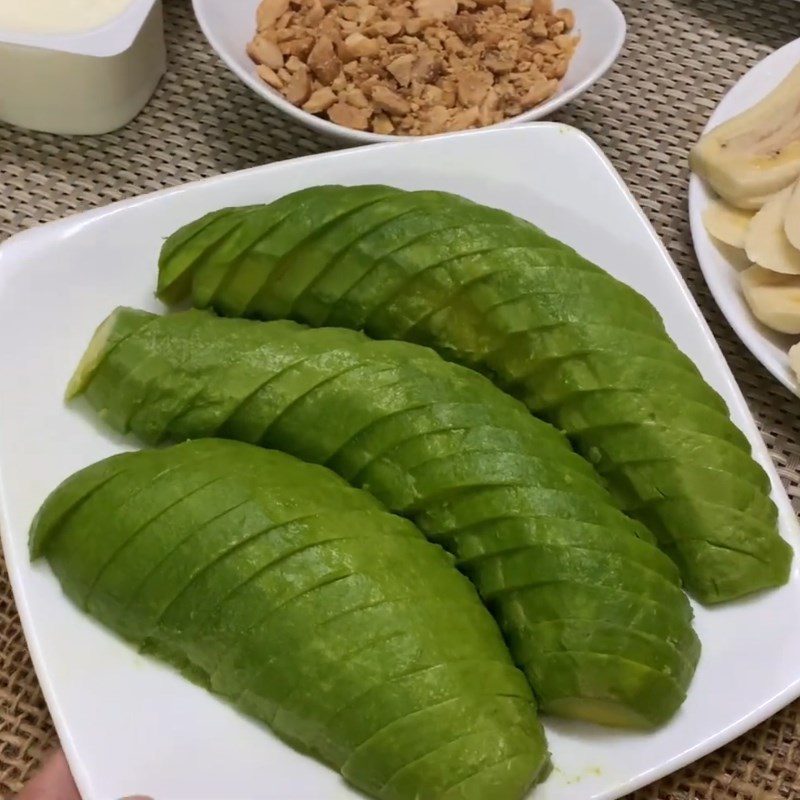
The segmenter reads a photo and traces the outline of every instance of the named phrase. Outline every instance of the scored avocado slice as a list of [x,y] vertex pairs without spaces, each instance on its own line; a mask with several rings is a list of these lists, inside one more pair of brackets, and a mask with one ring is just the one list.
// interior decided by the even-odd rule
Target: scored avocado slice
[[[390,305],[381,310],[392,314],[392,327],[404,338],[412,337],[414,328],[423,327],[427,319],[443,307],[450,309],[467,299],[484,309],[516,304],[518,309],[525,308],[525,321],[538,327],[570,321],[579,322],[595,321],[607,323],[611,320],[628,330],[647,334],[663,332],[663,323],[652,307],[631,289],[624,293],[625,303],[620,303],[620,290],[609,286],[605,278],[586,267],[564,269],[562,254],[552,249],[504,246],[492,251],[490,259],[486,254],[460,256],[457,260],[460,281],[455,283],[449,261],[423,272],[409,285],[407,292],[412,295],[411,302],[406,302],[406,292],[393,297]],[[536,293],[537,302],[534,307],[529,301],[530,290],[520,290],[513,267],[523,269],[538,281],[549,283],[548,290]],[[504,266],[500,272],[494,268],[494,261],[502,257]],[[414,297],[419,294],[429,297],[428,302],[422,304]]]
[[[67,522],[77,529],[75,537],[77,546],[69,549],[59,548],[52,551],[51,559],[55,570],[63,571],[64,579],[62,583],[65,592],[80,608],[85,608],[86,600],[95,582],[119,551],[129,540],[181,498],[183,493],[198,490],[205,482],[205,477],[198,473],[184,476],[178,469],[181,460],[186,454],[182,451],[159,471],[154,473],[152,466],[133,463],[96,489],[66,517]],[[95,526],[105,523],[110,507],[130,521],[125,526],[109,525],[106,534],[98,538]],[[137,491],[131,492],[129,486],[139,478],[138,468],[147,467],[148,482],[137,485]],[[146,508],[138,502],[138,495],[146,487],[150,490],[151,501]]]
[[329,273],[336,274],[335,263],[350,247],[363,237],[365,231],[376,231],[390,226],[398,218],[410,213],[418,214],[422,208],[429,207],[433,211],[438,202],[436,193],[422,193],[416,198],[410,198],[408,193],[396,191],[378,201],[357,209],[336,221],[336,226],[329,226],[314,239],[313,246],[304,248],[302,259],[297,259],[296,267],[282,276],[279,292],[287,299],[292,298],[292,304],[312,303],[307,311],[313,315],[315,306],[313,296],[316,291],[330,291],[335,288],[326,284],[326,277]]
[[322,268],[327,252],[325,245],[327,232],[331,230],[338,231],[340,226],[348,224],[349,220],[396,194],[396,190],[383,186],[363,186],[351,192],[347,203],[305,205],[300,214],[291,217],[295,225],[312,233],[301,240],[298,236],[295,242],[282,242],[283,254],[271,276],[268,289],[253,297],[247,310],[257,309],[256,313],[262,313],[261,308],[270,307],[272,316],[279,316],[294,303],[302,288],[302,282]]
[[459,549],[461,568],[487,555],[524,551],[530,546],[561,546],[584,550],[618,554],[634,559],[638,565],[658,573],[674,585],[677,575],[677,568],[668,560],[660,557],[649,541],[645,541],[633,535],[618,537],[611,541],[605,535],[604,525],[572,519],[563,519],[514,513],[511,509],[506,515],[489,518],[443,535],[443,541],[448,542],[446,549]]
[[[674,621],[671,627],[646,631],[662,643],[679,628],[689,664],[671,683],[664,683],[662,649],[653,647],[653,691],[669,691],[650,708],[639,708],[645,693],[605,671],[604,714],[617,701],[621,718],[662,722],[664,708],[679,708],[698,656],[690,605],[680,589],[678,572],[641,524],[623,516],[587,462],[576,455],[560,431],[532,417],[524,406],[469,369],[446,362],[429,350],[409,343],[372,341],[361,333],[340,329],[312,329],[287,321],[269,323],[220,318],[203,311],[189,311],[152,319],[137,337],[98,360],[94,374],[81,379],[88,389],[108,371],[127,389],[124,404],[138,409],[132,420],[151,419],[142,436],[155,429],[174,439],[222,435],[281,449],[312,462],[324,463],[419,525],[425,536],[449,550],[499,620],[513,618],[515,635],[534,653],[536,638],[512,613],[519,605],[525,618],[541,623],[540,606],[568,628],[571,620],[530,587],[542,583],[556,587],[594,582],[612,597],[624,585],[630,606],[648,620],[653,605]],[[220,570],[232,569],[243,581],[210,606],[202,601],[203,576],[163,613],[168,620],[191,619],[192,604],[200,602],[207,618],[230,620],[224,634],[242,640],[242,650],[230,649],[219,662],[203,661],[213,687],[227,695],[246,677],[256,685],[266,681],[282,692],[291,690],[278,677],[251,671],[251,665],[263,662],[267,671],[274,666],[258,636],[264,619],[274,625],[349,588],[358,559],[333,563],[330,558],[346,549],[348,519],[324,529],[338,532],[334,541],[314,535],[315,519],[273,533],[280,547],[269,557],[244,541],[247,560],[216,554]],[[171,575],[178,590],[186,575],[176,569],[178,554],[167,555],[156,575]],[[569,706],[572,715],[595,722],[595,689],[584,714],[578,701]],[[554,710],[546,687],[557,682],[533,683],[543,710]],[[160,633],[163,621],[156,622],[153,636],[157,653],[170,644]],[[628,622],[616,626],[619,653],[625,653]],[[112,391],[95,399],[99,407],[119,402]],[[631,634],[631,648],[642,653],[639,631]],[[197,547],[194,535],[179,543],[182,551]],[[351,596],[356,606],[375,600],[357,593]],[[222,484],[201,491],[224,493]],[[577,652],[575,669],[592,669],[583,665]],[[599,618],[607,619],[601,604],[597,605]],[[297,552],[296,541],[309,542]],[[143,549],[147,532],[137,542]]]
[[118,346],[133,333],[154,320],[154,315],[143,311],[125,310],[117,309],[104,320],[97,329],[92,339],[91,346],[87,348],[66,389],[65,396],[67,400],[87,391],[90,378],[94,378],[100,363],[114,348]]
[[[357,279],[331,308],[326,324],[360,328],[382,326],[389,321],[383,317],[383,309],[395,297],[404,297],[409,285],[423,274],[441,264],[457,261],[459,257],[474,255],[485,256],[502,243],[527,244],[530,239],[530,234],[519,225],[488,225],[481,214],[463,212],[458,215],[459,222],[435,219],[442,226],[422,235],[415,235],[421,227],[419,220],[410,217],[400,220],[412,230],[406,237],[408,244],[375,258],[372,266]],[[468,225],[471,235],[467,238],[463,234],[463,225]],[[362,240],[358,245],[359,249],[366,243]]]
[[[649,729],[669,711],[660,705],[662,699],[676,683],[671,677],[661,672],[656,672],[648,667],[628,660],[623,661],[611,655],[593,653],[587,657],[584,670],[579,672],[570,668],[575,656],[570,652],[558,652],[549,654],[542,659],[548,674],[562,676],[556,686],[547,688],[554,694],[560,694],[553,702],[555,712],[567,717],[576,704],[584,705],[584,696],[595,694],[590,700],[587,696],[585,704],[591,707],[598,721],[608,726],[615,727]],[[604,696],[601,687],[607,680],[607,673],[621,674],[630,694],[650,692],[644,686],[659,686],[658,700],[650,699],[649,705],[641,704],[653,716],[637,715],[628,709],[621,709]]]
[[[668,337],[655,310],[644,298],[536,227],[510,215],[443,192],[431,210],[431,192],[408,193],[420,199],[420,214],[411,210],[373,230],[366,226],[360,239],[351,225],[342,236],[342,250],[327,265],[321,278],[307,286],[300,301],[280,313],[303,322],[359,328],[377,338],[403,338],[433,347],[444,357],[478,369],[523,401],[536,415],[564,430],[579,453],[591,460],[602,438],[607,454],[610,440],[633,424],[666,451],[674,449],[681,430],[696,430],[741,449],[742,459],[750,459],[750,448],[728,419],[725,404]],[[718,603],[787,581],[793,550],[779,535],[764,475],[754,480],[762,501],[750,503],[742,521],[770,556],[759,563],[732,548],[725,560],[727,574],[721,579],[715,570],[719,560],[709,557],[697,542],[705,538],[711,548],[725,548],[720,535],[735,536],[726,504],[719,502],[714,513],[703,503],[707,481],[688,480],[702,468],[732,472],[728,464],[714,463],[716,449],[712,442],[701,453],[677,452],[672,459],[673,478],[665,483],[668,501],[653,507],[642,497],[627,508],[643,522],[654,526],[662,547],[680,565],[686,585],[703,603]],[[605,422],[575,428],[574,403],[588,393],[604,406]],[[609,455],[596,465],[616,496],[630,491],[626,470]],[[613,390],[637,397],[637,417],[631,420],[631,402],[615,403]],[[344,204],[353,188],[319,187],[329,200],[333,191]],[[267,304],[247,310],[252,316],[271,317]],[[327,230],[326,253],[335,245],[335,232]],[[663,394],[687,400],[685,404],[661,401]],[[643,480],[639,486],[649,492],[651,482]],[[270,293],[267,278],[261,297]],[[751,466],[748,475],[762,470]]]
[[[460,456],[474,452],[495,453],[497,473],[504,480],[509,476],[502,468],[503,460],[517,456],[517,469],[522,469],[522,464],[530,462],[530,469],[540,469],[543,483],[547,480],[553,481],[557,488],[564,482],[564,471],[560,467],[558,456],[561,448],[556,449],[554,458],[548,445],[540,446],[537,455],[533,454],[531,445],[536,441],[511,425],[482,424],[477,420],[466,421],[457,417],[444,423],[437,419],[425,430],[410,434],[397,432],[395,441],[390,445],[381,448],[380,457],[385,464],[390,459],[408,470],[427,469],[435,461],[442,465],[445,458],[453,458],[457,464]],[[589,494],[600,494],[605,502],[607,496],[604,490],[593,477],[588,475],[570,475],[572,486],[577,482]],[[386,433],[389,426],[384,426],[381,432]],[[406,422],[405,417],[396,424]]]
[[[283,298],[295,298],[299,303],[310,297],[307,290],[339,297],[341,292],[326,280],[336,274],[335,265],[341,257],[352,257],[354,248],[363,244],[365,232],[369,233],[373,252],[389,252],[403,246],[408,240],[407,231],[412,238],[419,235],[419,226],[431,221],[434,227],[441,227],[440,215],[432,213],[440,208],[438,192],[419,192],[409,201],[409,194],[387,187],[363,186],[358,189],[383,194],[383,199],[349,211],[338,218],[335,225],[329,225],[324,216],[330,211],[322,206],[315,208],[304,208],[303,212],[309,225],[318,228],[312,246],[302,247],[302,258],[294,259],[296,266],[294,277],[287,272],[276,282],[276,288]],[[315,189],[300,192],[288,197],[302,200]],[[497,212],[498,221],[516,222],[510,216]],[[464,201],[460,212],[469,214],[472,206]],[[339,187],[327,187],[335,192]]]
[[[301,646],[297,641],[298,619],[313,612],[319,621],[313,632],[313,650],[319,649],[327,658],[335,657],[342,664],[331,691],[320,690],[306,699],[318,711],[313,719],[318,731],[322,721],[338,717],[337,727],[343,722],[338,709],[353,706],[367,731],[371,733],[370,720],[378,716],[384,720],[394,718],[388,699],[371,715],[364,716],[365,694],[369,687],[391,682],[401,675],[432,666],[425,656],[426,642],[418,639],[414,645],[393,619],[405,615],[409,624],[430,614],[458,616],[457,611],[446,599],[429,597],[424,590],[409,588],[407,597],[375,599],[365,586],[365,577],[360,575],[329,582],[317,590],[307,592],[291,603],[277,609],[243,637],[245,644],[238,651],[236,659],[225,658],[215,675],[225,676],[229,686],[232,677],[240,680],[250,693],[259,694],[258,687],[265,683],[287,719],[291,717],[299,728],[303,722],[291,701],[312,688],[316,679],[312,659],[300,666],[295,673],[281,677],[281,685],[273,676],[280,663],[279,653]],[[372,657],[367,664],[359,655],[365,650],[390,639],[396,640],[391,651],[396,654],[381,665]],[[461,631],[461,623],[456,621],[456,628],[466,635],[465,644],[450,654],[453,661],[469,661],[474,656],[474,634]],[[362,740],[339,735],[338,747],[354,747]],[[528,685],[522,697],[531,700]],[[357,656],[354,662],[348,659],[353,650]],[[323,685],[330,683],[330,678],[323,678]],[[231,663],[239,669],[231,673]]]
[[[340,637],[348,671],[358,672],[362,678],[361,686],[322,674],[318,668],[311,671],[306,679],[298,682],[285,699],[281,714],[291,714],[296,725],[303,726],[308,715],[307,707],[313,708],[323,694],[330,699],[330,724],[346,732],[347,740],[342,739],[338,745],[344,757],[347,747],[356,747],[365,741],[382,725],[422,710],[428,705],[463,695],[469,686],[494,684],[496,674],[507,682],[522,681],[515,693],[522,699],[528,697],[529,686],[519,671],[499,662],[477,661],[470,658],[433,665],[421,661],[416,667],[407,665],[398,671],[399,660],[391,656],[380,662],[373,658],[368,664],[364,656],[366,637],[357,635],[360,630],[375,630],[391,612],[394,603],[390,602],[354,612],[351,627],[354,637]],[[391,626],[378,647],[394,654],[398,653],[407,641],[405,633]],[[403,692],[397,692],[396,684],[402,685]],[[448,677],[442,681],[442,672]]]
[[[145,647],[154,642],[174,642],[175,631],[179,631],[187,654],[209,674],[216,670],[222,656],[211,620],[226,619],[220,612],[249,582],[261,579],[276,563],[276,546],[289,556],[300,551],[310,542],[326,536],[330,539],[343,538],[341,532],[352,526],[371,531],[378,522],[383,525],[382,535],[411,535],[412,529],[396,525],[387,525],[381,509],[340,511],[334,520],[323,514],[303,514],[283,523],[265,522],[257,506],[251,503],[236,509],[236,514],[228,519],[229,524],[241,518],[241,538],[228,536],[216,546],[216,531],[223,531],[224,520],[202,528],[187,544],[192,554],[204,558],[202,564],[192,571],[187,583],[182,579],[188,558],[176,562],[177,553],[149,572],[137,596],[141,608],[147,596],[147,615],[141,615]],[[169,589],[164,588],[165,576],[175,580]],[[319,517],[326,517],[325,528],[320,531]]]
[[263,275],[264,258],[269,252],[269,247],[258,247],[290,212],[286,203],[266,206],[257,206],[240,215],[239,223],[212,247],[206,249],[192,264],[192,302],[196,307],[205,308],[218,293],[223,285],[230,291],[234,275],[238,276],[253,264],[252,255],[258,253],[259,277],[252,277],[255,282]]
[[[354,786],[381,800],[405,800],[441,796],[445,781],[473,774],[500,800],[519,800],[547,771],[547,753],[531,690],[510,659],[497,628],[470,585],[438,547],[428,543],[410,523],[389,514],[369,495],[349,487],[331,472],[280,453],[230,441],[203,439],[164,449],[122,454],[73,476],[47,498],[32,528],[35,551],[46,557],[60,581],[78,597],[91,597],[90,612],[99,612],[107,626],[149,652],[178,665],[190,677],[271,726],[277,734],[339,770]],[[241,547],[274,548],[268,581],[242,574]],[[194,590],[169,586],[173,578],[190,585],[199,577],[217,598],[176,615],[176,591],[186,599]],[[477,757],[474,742],[491,743],[496,760],[514,763],[504,773]],[[396,680],[413,662],[431,667],[429,682]],[[381,616],[360,615],[357,609],[368,598],[405,598],[381,605]],[[256,582],[276,606],[247,605],[258,598],[242,590]],[[361,668],[376,675],[381,697],[366,693]],[[361,636],[360,661],[344,658],[351,635]],[[244,540],[233,504],[256,522]],[[387,648],[384,628],[403,633],[403,648]],[[154,511],[163,508],[168,486],[184,496],[156,518]],[[314,698],[311,677],[324,677],[331,687]],[[346,538],[337,537],[335,529],[344,515],[349,522]],[[224,486],[229,493],[193,491],[196,486]],[[323,574],[346,574],[349,580],[319,582]],[[305,518],[290,537],[283,522]],[[108,562],[108,546],[130,542]],[[437,758],[420,761],[420,744]],[[143,518],[152,518],[153,536],[140,525]],[[270,534],[283,530],[282,544]]]
[[[435,773],[436,777],[433,781],[434,797],[443,796],[451,784],[485,766],[491,766],[500,761],[510,762],[518,754],[531,733],[522,725],[512,725],[501,742],[479,730],[476,721],[469,718],[471,712],[464,699],[454,698],[433,709],[429,708],[391,723],[355,750],[343,767],[343,774],[366,772],[375,792],[385,792],[388,797],[405,797],[419,781],[419,775]],[[401,750],[413,752],[416,757],[404,765],[399,757],[394,759],[389,780],[384,783],[375,763],[375,754],[387,750],[387,742],[402,742]],[[528,704],[515,696],[498,697],[490,695],[485,698],[485,708],[477,713],[482,717],[497,714],[495,706],[501,706],[506,717],[525,716]],[[454,770],[443,769],[442,761],[449,762],[452,752],[468,752],[472,754],[472,767],[462,763]],[[447,730],[444,744],[438,744],[434,732],[441,727]],[[517,782],[519,778],[511,772],[506,779]]]
[[[210,252],[202,265],[194,267],[193,302],[198,307],[204,307],[214,301],[217,296],[225,296],[230,303],[235,295],[237,313],[247,313],[253,303],[274,301],[275,296],[261,297],[261,289],[267,280],[262,267],[267,260],[270,264],[269,274],[276,282],[286,269],[290,268],[296,254],[300,261],[303,245],[307,238],[315,238],[319,229],[346,215],[352,210],[380,199],[392,191],[383,186],[355,188],[345,204],[331,204],[323,193],[305,191],[283,198],[274,205],[275,211],[263,222],[252,212],[242,218],[241,224],[246,233],[226,248],[224,254],[218,261],[227,264],[223,274],[213,268],[217,262]],[[273,210],[272,206],[261,211]],[[261,270],[253,268],[260,264]]]
[[210,213],[181,229],[180,235],[169,237],[162,248],[159,258],[159,276],[157,294],[164,302],[171,303],[177,302],[191,292],[195,268],[199,260],[208,252],[215,248],[238,228],[243,218],[253,207],[229,208]]
[[674,647],[685,656],[686,667],[690,672],[698,653],[699,647],[697,640],[686,634],[685,618],[656,603],[638,603],[634,594],[620,589],[613,590],[587,582],[565,581],[548,584],[533,584],[518,590],[516,596],[520,603],[503,605],[502,621],[507,639],[514,642],[521,652],[524,646],[526,661],[536,656],[535,639],[524,634],[530,626],[553,621],[560,623],[561,619],[580,621],[579,630],[585,621],[603,619],[606,623],[651,636]]
[[41,557],[43,553],[43,536],[45,531],[57,530],[67,517],[73,513],[107,483],[125,471],[128,465],[126,459],[119,457],[112,457],[87,468],[82,471],[80,480],[68,478],[62,482],[58,495],[51,498],[50,502],[40,508],[33,521],[29,543],[29,552],[32,560]]
[[545,509],[548,517],[600,524],[614,530],[616,535],[637,536],[646,541],[652,540],[652,535],[627,517],[611,504],[601,504],[592,499],[570,491],[568,484],[557,490],[517,483],[477,488],[445,499],[442,503],[424,509],[415,517],[418,525],[428,531],[436,531],[436,537],[453,535],[467,524],[471,525],[498,518],[505,518],[509,513],[524,518],[529,516],[536,517]]
[[[737,449],[746,453],[749,446],[746,438],[738,428],[730,425],[727,415],[684,397],[665,394],[645,396],[640,392],[609,388],[592,392],[579,392],[563,400],[559,406],[559,418],[571,429],[577,431],[589,428],[604,428],[628,424],[632,427],[640,427],[645,423],[652,423],[652,414],[676,416],[676,420],[671,429],[675,431],[697,431],[734,445]],[[770,481],[761,469],[757,485],[768,491]],[[688,407],[690,414],[685,413]]]
[[[455,214],[449,216],[431,212],[429,208],[423,207],[407,213],[384,225],[367,231],[347,249],[340,252],[328,266],[320,280],[308,287],[305,300],[312,303],[317,298],[315,324],[339,325],[360,328],[382,299],[395,295],[408,280],[408,276],[393,268],[395,255],[419,242],[425,244],[429,238],[444,244],[419,265],[419,271],[433,269],[439,262],[457,256],[458,238],[452,234],[463,224],[480,224],[484,216],[472,214],[473,209],[466,205],[454,210]],[[497,244],[499,240],[528,243],[528,232],[513,224],[499,227],[492,241]],[[465,253],[484,253],[491,242],[484,241],[467,245]],[[292,316],[299,317],[293,310]]]

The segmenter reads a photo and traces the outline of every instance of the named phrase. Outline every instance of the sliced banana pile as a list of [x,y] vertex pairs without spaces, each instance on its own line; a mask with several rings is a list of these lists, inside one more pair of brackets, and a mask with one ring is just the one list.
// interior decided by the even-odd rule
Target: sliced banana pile
[[[751,266],[741,272],[742,291],[755,317],[770,329],[800,336],[800,68],[799,64],[776,89],[754,107],[705,134],[693,149],[691,159],[692,169],[705,180],[718,196],[708,207],[703,218],[707,231],[718,241],[742,251]],[[800,343],[789,352],[792,365],[800,378]]]

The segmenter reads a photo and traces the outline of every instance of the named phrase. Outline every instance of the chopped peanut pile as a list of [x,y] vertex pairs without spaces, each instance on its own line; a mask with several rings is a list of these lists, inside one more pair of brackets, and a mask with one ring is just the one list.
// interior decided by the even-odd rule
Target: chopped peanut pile
[[551,0],[287,0],[262,0],[257,12],[257,32],[247,49],[260,77],[293,104],[348,128],[385,134],[426,135],[489,125],[520,114],[553,96],[578,43],[572,10],[554,10]]

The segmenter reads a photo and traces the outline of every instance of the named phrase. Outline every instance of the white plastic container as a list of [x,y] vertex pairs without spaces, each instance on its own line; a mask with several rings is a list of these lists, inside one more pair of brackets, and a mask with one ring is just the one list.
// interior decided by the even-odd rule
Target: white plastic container
[[0,30],[0,121],[26,128],[72,135],[105,133],[120,127],[136,116],[150,98],[166,66],[161,0],[132,0],[121,12],[106,23],[90,30],[59,34]]

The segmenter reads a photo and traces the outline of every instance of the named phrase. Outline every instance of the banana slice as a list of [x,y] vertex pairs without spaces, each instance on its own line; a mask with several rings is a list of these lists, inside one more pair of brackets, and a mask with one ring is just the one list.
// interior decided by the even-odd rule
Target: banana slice
[[746,235],[750,224],[755,212],[736,208],[719,199],[713,199],[703,214],[703,222],[710,235],[716,239],[734,248],[743,249],[745,245]]
[[790,365],[800,381],[800,342],[791,347],[789,351],[789,355]]
[[781,274],[756,266],[752,266],[741,273],[740,277],[743,294],[755,317],[767,327],[783,333],[800,334],[800,277]]
[[753,218],[747,231],[745,239],[745,248],[748,258],[756,264],[772,271],[795,275],[800,274],[800,251],[793,246],[787,237],[784,227],[784,220],[792,195],[792,187],[781,191],[768,201]]
[[793,186],[790,199],[785,210],[784,225],[784,231],[788,239],[793,247],[800,249],[800,181]]
[[765,198],[793,184],[800,175],[800,64],[767,97],[750,109],[704,135],[694,147],[691,154],[692,168],[708,182],[720,196],[733,205],[742,208],[758,208]]

